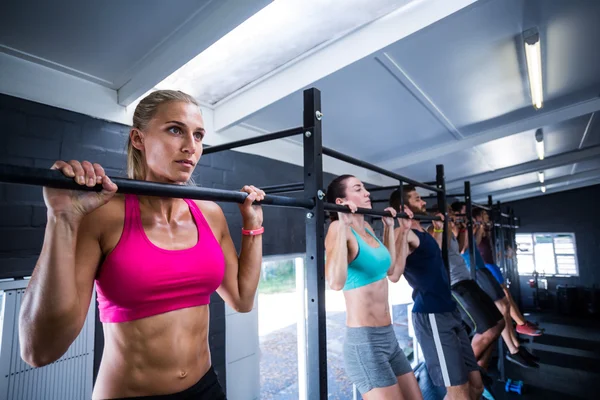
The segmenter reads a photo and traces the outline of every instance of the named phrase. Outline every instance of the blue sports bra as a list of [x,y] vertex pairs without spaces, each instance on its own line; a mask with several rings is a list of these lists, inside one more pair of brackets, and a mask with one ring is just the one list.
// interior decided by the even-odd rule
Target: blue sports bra
[[346,282],[343,290],[349,290],[358,288],[380,280],[386,277],[391,264],[391,256],[388,250],[380,240],[367,229],[365,230],[379,243],[379,247],[374,248],[367,243],[351,228],[351,230],[355,237],[358,243],[358,253],[356,257],[352,262],[348,264],[348,269]]

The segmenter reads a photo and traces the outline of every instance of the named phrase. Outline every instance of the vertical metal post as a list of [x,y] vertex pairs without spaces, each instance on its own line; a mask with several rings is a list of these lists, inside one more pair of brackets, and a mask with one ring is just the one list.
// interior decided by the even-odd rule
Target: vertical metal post
[[[502,225],[502,220],[500,204],[498,201],[497,208],[493,208],[492,198],[490,195],[488,198],[488,204],[490,207],[492,214],[491,219],[494,224],[494,241],[500,240],[501,249],[501,253],[503,248],[503,232],[501,226],[496,228],[495,224],[496,220],[499,220],[499,224]],[[505,362],[505,351],[503,342],[501,336],[498,340],[498,368],[500,375],[500,381],[506,381]],[[502,266],[499,266],[501,269],[502,271]]]
[[464,184],[465,201],[466,207],[467,231],[469,243],[468,252],[469,250],[470,270],[471,279],[475,281],[477,280],[476,275],[476,269],[475,246],[476,246],[473,228],[472,207],[471,190],[470,181],[465,181]]
[[307,372],[306,363],[307,359],[306,324],[306,301],[305,288],[306,276],[304,264],[305,264],[305,260],[301,257],[297,257],[295,260],[296,286],[296,291],[298,295],[297,314],[297,342],[298,364],[298,400],[307,400]]
[[441,163],[436,166],[436,187],[442,190],[437,193],[438,209],[443,214],[444,218],[443,230],[442,239],[442,256],[448,275],[448,280],[450,284],[450,278],[448,246],[448,220],[447,203],[445,185],[445,178],[444,167]]
[[520,277],[518,269],[518,265],[516,262],[517,247],[516,244],[516,226],[515,222],[514,209],[511,208],[509,213],[511,220],[511,224],[513,228],[511,232],[510,241],[509,243],[512,249],[512,254],[511,261],[512,271],[515,288],[517,299],[516,303],[519,307],[519,309],[523,309],[521,291],[521,286]]
[[404,212],[404,206],[403,189],[403,182],[401,181],[399,181],[399,186],[400,204],[400,212]]
[[319,90],[315,88],[304,90],[304,107],[303,124],[305,132],[303,140],[304,148],[304,192],[306,198],[314,200],[315,206],[306,213],[306,268],[307,312],[307,399],[312,400],[326,399],[328,395],[327,382],[326,318],[325,298],[324,247],[324,214],[323,199],[319,198],[318,191],[322,190],[323,184],[322,151],[322,124],[321,95]]

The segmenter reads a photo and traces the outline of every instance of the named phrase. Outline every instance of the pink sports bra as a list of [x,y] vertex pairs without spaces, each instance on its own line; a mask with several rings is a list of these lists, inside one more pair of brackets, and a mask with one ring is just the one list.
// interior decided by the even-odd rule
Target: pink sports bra
[[224,256],[221,248],[197,205],[192,200],[184,199],[189,207],[198,230],[198,242],[191,248],[179,250],[168,250],[160,248],[153,244],[146,235],[142,225],[138,198],[133,195],[125,195],[125,217],[122,235],[117,245],[103,262],[96,277],[96,286],[100,320],[107,323],[119,323],[143,318],[179,309],[209,304],[211,295],[219,286],[223,279],[225,268]]

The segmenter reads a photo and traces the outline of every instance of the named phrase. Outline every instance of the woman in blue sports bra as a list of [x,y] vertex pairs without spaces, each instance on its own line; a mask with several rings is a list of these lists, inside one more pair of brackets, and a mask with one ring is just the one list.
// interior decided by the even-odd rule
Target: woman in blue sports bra
[[[365,399],[422,399],[422,395],[410,364],[399,346],[392,326],[388,300],[388,278],[396,283],[400,278],[399,269],[395,268],[395,256],[394,217],[383,217],[384,229],[383,242],[376,237],[363,215],[354,214],[357,208],[371,208],[370,195],[360,180],[350,175],[342,175],[332,181],[327,190],[327,202],[347,206],[353,213],[330,213],[331,222],[325,239],[326,255],[325,273],[328,285],[334,290],[343,290],[346,304],[347,318],[344,345],[344,360],[346,373]],[[410,220],[399,219],[400,228],[410,230]],[[395,211],[392,207],[385,209],[395,216]]]

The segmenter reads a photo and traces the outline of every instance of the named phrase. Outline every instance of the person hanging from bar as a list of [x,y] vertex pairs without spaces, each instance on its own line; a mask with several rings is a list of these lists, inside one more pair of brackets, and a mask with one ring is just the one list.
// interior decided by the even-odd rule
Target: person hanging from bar
[[476,237],[480,238],[477,245],[479,251],[487,269],[498,283],[502,289],[509,303],[510,309],[510,316],[515,321],[517,333],[532,336],[540,336],[544,333],[539,327],[525,318],[518,308],[506,284],[502,272],[494,260],[494,254],[493,250],[491,229],[492,225],[490,221],[489,214],[484,210],[476,207],[473,211],[473,218],[476,223]]
[[[510,318],[510,304],[504,292],[489,270],[485,266],[482,256],[477,246],[474,247],[475,259],[475,270],[477,283],[488,295],[493,301],[505,320],[505,326],[501,335],[505,344],[509,351],[505,358],[511,362],[526,368],[539,368],[537,361],[537,357],[530,353],[525,347],[520,344]],[[475,245],[481,241],[483,234],[483,222],[474,220],[474,235]],[[467,239],[462,255],[469,269],[472,268],[468,252],[468,248],[471,244],[467,234]],[[466,214],[466,204],[463,202],[456,202],[451,206],[456,210],[460,210],[460,214]],[[474,214],[478,208],[473,209]]]
[[[447,387],[447,399],[466,399],[479,400],[484,390],[482,379],[467,333],[462,323],[460,313],[451,294],[449,276],[442,258],[441,244],[421,226],[420,221],[412,219],[411,229],[405,230],[397,228],[396,240],[400,243],[397,255],[398,261],[403,264],[403,273],[413,292],[414,303],[412,312],[415,334],[423,353],[427,370],[433,383],[440,387]],[[404,203],[414,215],[427,215],[426,203],[413,185],[405,185],[402,195]],[[399,189],[391,193],[389,203],[395,210],[399,209],[401,202]],[[433,221],[434,233],[443,233],[443,221]]]
[[[243,222],[241,251],[238,257],[222,210],[216,203],[164,197],[143,197],[116,194],[117,188],[99,164],[74,161],[57,161],[52,167],[83,186],[102,185],[102,192],[73,191],[44,188],[43,192],[48,211],[48,221],[42,250],[23,299],[19,317],[21,356],[31,366],[40,367],[54,362],[64,354],[82,329],[96,283],[99,315],[104,331],[104,350],[93,393],[93,399],[151,398],[156,399],[225,399],[224,392],[211,365],[208,337],[210,296],[216,291],[234,310],[248,313],[252,308],[261,270],[263,219],[261,207],[252,203],[264,199],[264,193],[252,185],[245,186],[242,191],[248,193],[245,202],[239,206]],[[163,90],[150,93],[136,107],[129,136],[127,162],[129,179],[181,185],[188,184],[202,153],[205,128],[199,105],[193,97],[178,91]]]
[[[343,175],[336,178],[329,184],[326,194],[327,202],[348,207],[352,213],[334,212],[329,213],[331,221],[325,238],[326,256],[325,272],[328,285],[334,290],[343,290],[347,314],[347,325],[344,343],[344,359],[345,369],[350,379],[365,399],[422,399],[422,395],[409,362],[400,348],[392,326],[388,300],[388,274],[394,282],[401,278],[395,263],[394,217],[383,217],[383,242],[378,239],[372,228],[365,220],[364,215],[354,214],[357,207],[371,209],[370,195],[360,180],[350,175]],[[406,227],[406,220],[399,220],[400,225]],[[397,215],[393,209],[386,208],[393,215]]]
[[[493,382],[486,374],[493,349],[496,342],[505,326],[505,321],[492,300],[477,284],[471,277],[469,270],[461,254],[461,248],[467,240],[467,232],[464,219],[456,216],[456,212],[448,205],[448,245],[451,292],[461,314],[463,322],[470,328],[472,335],[471,346],[478,364],[481,368],[482,378],[485,386],[483,398],[493,398],[488,389]],[[427,230],[441,244],[441,232],[435,232],[432,224]],[[436,213],[438,209],[436,204],[431,211]]]

